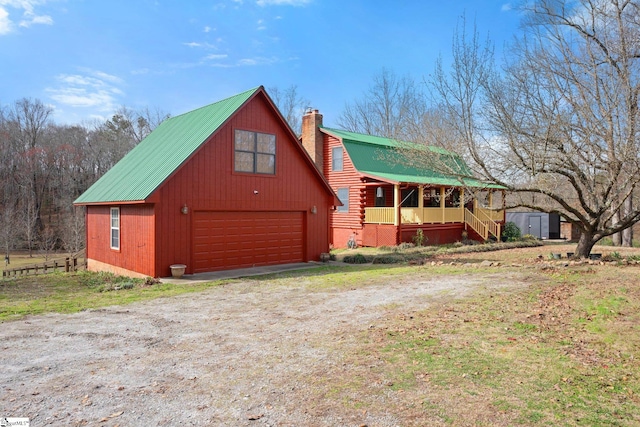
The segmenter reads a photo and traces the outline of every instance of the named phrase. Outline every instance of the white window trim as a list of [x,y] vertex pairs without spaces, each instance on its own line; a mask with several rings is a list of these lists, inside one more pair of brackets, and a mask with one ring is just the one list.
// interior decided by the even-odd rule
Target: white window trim
[[[120,231],[121,225],[120,207],[111,207],[110,210],[110,235],[109,233],[110,239],[110,248],[116,250],[120,250],[121,243],[121,235]],[[113,236],[114,231],[117,231],[117,246],[113,245],[114,241]],[[116,226],[113,225],[114,213],[118,214],[117,215],[118,225]]]

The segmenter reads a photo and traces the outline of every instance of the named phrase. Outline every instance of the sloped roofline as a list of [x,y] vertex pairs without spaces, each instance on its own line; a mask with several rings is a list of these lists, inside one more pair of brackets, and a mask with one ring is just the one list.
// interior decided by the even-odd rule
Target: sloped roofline
[[[263,95],[291,136],[292,140],[297,141],[297,137],[263,87],[263,85],[236,95],[176,116],[166,120],[126,155],[79,197],[74,201],[74,205],[93,205],[145,203],[185,164],[196,154],[211,137],[228,123],[234,115],[259,94]],[[296,144],[307,164],[313,166],[312,170],[334,200],[334,204],[339,205],[339,199],[300,144]],[[197,125],[191,127],[192,122]]]
[[[477,188],[494,189],[505,189],[505,187],[495,184],[484,182],[474,178],[461,179],[453,176],[445,176],[441,178],[436,178],[432,177],[428,178],[415,174],[398,174],[391,171],[386,173],[358,169],[356,162],[352,161],[354,168],[361,177],[374,179],[391,184],[415,184],[426,185],[430,184],[439,185],[466,186]],[[423,150],[425,146],[419,145],[413,142],[402,141],[389,138],[371,135],[330,128],[323,126],[319,128],[321,132],[339,139],[341,143],[349,155],[347,147],[344,142],[345,139],[352,143],[374,146],[378,146],[384,149],[393,149],[402,146],[414,146]],[[433,146],[426,147],[435,154],[442,154],[455,157],[464,162],[458,154],[442,148]]]

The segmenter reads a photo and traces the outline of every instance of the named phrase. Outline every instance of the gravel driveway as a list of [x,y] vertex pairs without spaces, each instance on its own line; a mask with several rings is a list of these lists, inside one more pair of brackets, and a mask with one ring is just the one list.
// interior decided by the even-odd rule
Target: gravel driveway
[[[30,417],[32,427],[46,425],[157,426],[212,425],[239,426],[330,426],[343,425],[394,426],[408,424],[392,412],[396,397],[384,383],[373,381],[352,392],[341,390],[341,386],[354,381],[379,361],[366,360],[366,365],[345,364],[346,356],[358,351],[358,341],[366,329],[378,327],[390,316],[422,309],[442,298],[456,297],[479,285],[513,286],[513,278],[481,274],[431,278],[426,270],[417,269],[415,274],[393,278],[390,283],[363,285],[353,289],[307,290],[302,282],[295,287],[278,282],[251,280],[234,282],[199,293],[67,315],[46,315],[0,324],[0,416]],[[375,403],[365,412],[350,403],[351,399]]]

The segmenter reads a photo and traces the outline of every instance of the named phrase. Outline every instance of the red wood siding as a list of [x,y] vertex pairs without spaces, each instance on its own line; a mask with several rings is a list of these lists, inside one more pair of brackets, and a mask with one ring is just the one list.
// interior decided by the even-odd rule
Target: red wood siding
[[[420,225],[416,224],[403,224],[401,228],[402,237],[401,242],[413,243],[413,239],[418,229],[422,229],[425,237],[424,245],[434,245],[452,243],[462,240],[462,232],[464,229],[464,223],[450,223],[446,224],[424,224]],[[390,246],[397,245],[397,227],[389,224],[365,224],[363,232],[363,245],[375,247],[378,246]]]
[[384,206],[389,207],[393,207],[394,189],[393,185],[384,183],[380,183],[380,186],[366,186],[366,207],[375,207],[376,199],[376,192],[378,187],[382,187],[384,191],[384,198],[385,202]]
[[267,265],[301,262],[305,259],[304,252],[304,217],[307,212],[229,212],[203,211],[194,213],[193,241],[194,245],[194,272],[198,272]]
[[423,225],[414,224],[408,225],[403,223],[402,230],[402,242],[406,242],[413,243],[413,237],[415,236],[418,229],[422,229],[425,237],[424,245],[436,245],[454,243],[462,240],[462,233],[464,230],[464,223],[449,223],[445,224],[421,224]]
[[[287,130],[263,95],[260,93],[242,108],[205,143],[155,194],[157,221],[156,235],[158,250],[155,267],[156,275],[165,276],[170,274],[169,265],[176,263],[187,264],[187,274],[194,271],[194,255],[191,229],[195,226],[194,212],[206,211],[243,212],[256,211],[305,212],[307,217],[304,239],[304,261],[319,260],[321,253],[329,251],[329,212],[333,200],[320,179],[313,172],[297,140]],[[235,129],[276,134],[276,175],[243,174],[234,172],[234,150],[233,145]],[[190,209],[186,216],[179,211],[185,203]],[[269,221],[259,221],[263,227],[270,227]],[[310,213],[315,205],[317,214]]]
[[[153,205],[114,205],[112,206],[87,206],[87,258],[154,277],[154,254],[155,239]],[[110,207],[120,207],[120,250],[115,250],[110,248]]]
[[340,140],[332,136],[324,134],[324,174],[327,180],[337,194],[339,188],[349,188],[349,212],[331,212],[330,221],[331,221],[332,243],[334,247],[346,247],[350,235],[356,232],[356,239],[358,244],[362,244],[362,227],[364,220],[364,205],[366,198],[366,189],[361,180],[346,151],[343,147],[343,171],[332,171],[332,148],[343,146]]

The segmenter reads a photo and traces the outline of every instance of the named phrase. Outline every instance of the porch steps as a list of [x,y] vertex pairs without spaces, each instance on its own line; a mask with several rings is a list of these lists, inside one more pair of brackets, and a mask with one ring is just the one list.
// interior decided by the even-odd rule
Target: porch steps
[[491,219],[487,214],[482,211],[477,211],[477,215],[465,208],[464,217],[465,225],[470,227],[485,240],[488,239],[490,234],[494,236],[499,240],[501,232],[500,225]]

